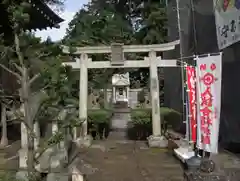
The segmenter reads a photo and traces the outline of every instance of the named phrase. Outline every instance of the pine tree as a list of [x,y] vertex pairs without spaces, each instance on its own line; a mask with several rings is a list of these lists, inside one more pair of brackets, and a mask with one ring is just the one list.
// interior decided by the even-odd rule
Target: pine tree
[[[7,9],[10,24],[12,31],[13,40],[12,44],[5,44],[2,40],[0,46],[1,51],[0,60],[0,67],[15,77],[16,83],[20,86],[20,90],[15,90],[15,94],[18,94],[23,105],[24,113],[23,117],[19,116],[18,118],[25,124],[29,133],[28,138],[28,175],[30,176],[35,173],[35,161],[34,140],[33,125],[36,120],[42,103],[45,99],[40,100],[39,104],[33,103],[32,99],[37,93],[41,93],[42,89],[49,96],[48,99],[54,106],[62,106],[66,105],[67,98],[71,95],[70,91],[71,87],[68,75],[69,71],[67,67],[62,67],[60,52],[61,50],[58,45],[56,45],[49,41],[41,43],[39,38],[35,38],[33,34],[25,32],[26,25],[30,22],[30,17],[28,13],[31,6],[27,0],[12,1],[10,0],[4,0],[3,3]],[[61,2],[57,0],[49,0],[48,3],[58,4]],[[62,137],[58,135],[56,137],[60,139]],[[46,107],[50,107],[51,104]]]

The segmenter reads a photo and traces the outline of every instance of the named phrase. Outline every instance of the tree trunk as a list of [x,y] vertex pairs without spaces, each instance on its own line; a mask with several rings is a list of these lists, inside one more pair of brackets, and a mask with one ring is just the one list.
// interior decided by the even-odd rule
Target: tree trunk
[[20,31],[21,32],[15,32],[14,34],[15,48],[18,59],[20,63],[21,69],[21,77],[19,77],[21,82],[21,91],[20,96],[22,100],[24,108],[24,125],[25,123],[28,131],[28,136],[27,134],[28,140],[28,156],[27,160],[28,168],[28,176],[33,176],[34,170],[35,172],[34,159],[34,137],[32,134],[34,130],[34,123],[32,117],[31,119],[30,106],[30,101],[29,101],[31,93],[30,88],[30,81],[29,77],[28,70],[25,64],[23,55],[21,51],[20,46],[19,34],[24,33]]
[[8,144],[7,131],[7,127],[6,112],[6,106],[3,104],[1,104],[1,117],[2,131],[1,144],[0,142],[1,147],[6,147]]
[[31,175],[34,171],[34,136],[32,135],[34,126],[33,120],[32,120],[30,112],[30,104],[29,100],[31,92],[30,94],[28,71],[26,67],[23,67],[22,86],[22,96],[24,107],[24,120],[25,124],[27,124],[28,133],[31,133],[29,134],[28,135],[28,162],[27,160],[28,168],[28,174]]

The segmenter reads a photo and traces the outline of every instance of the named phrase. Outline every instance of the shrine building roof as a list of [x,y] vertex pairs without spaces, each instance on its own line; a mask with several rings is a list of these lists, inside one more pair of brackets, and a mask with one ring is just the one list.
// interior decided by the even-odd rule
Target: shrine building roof
[[[59,23],[63,22],[64,20],[55,13],[51,9],[48,5],[41,0],[29,0],[30,5],[31,3],[31,8],[29,9],[30,21],[24,28],[24,29],[29,30],[40,30],[48,28],[57,28],[59,27]],[[1,19],[4,21],[1,21],[0,26],[0,32],[6,32],[9,30],[11,30],[11,25],[8,18],[8,13],[6,12],[6,8],[4,4],[2,4],[2,1],[4,0],[0,0],[0,11]]]

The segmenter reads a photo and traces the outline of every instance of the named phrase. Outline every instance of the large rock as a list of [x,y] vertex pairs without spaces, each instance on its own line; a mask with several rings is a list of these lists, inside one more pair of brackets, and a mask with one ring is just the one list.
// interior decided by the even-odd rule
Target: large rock
[[93,138],[89,135],[88,135],[84,137],[80,137],[75,141],[76,145],[80,148],[84,148],[82,147],[86,148],[90,147],[92,144]]
[[29,181],[29,179],[27,171],[18,171],[16,174],[16,180],[27,181]]
[[85,181],[84,176],[76,166],[74,166],[76,165],[72,166],[70,170],[72,172],[70,172],[72,176],[72,181],[84,181],[84,179]]
[[54,150],[53,148],[49,148],[38,158],[38,162],[35,167],[37,171],[41,172],[45,172],[48,171],[48,170],[50,166],[50,160],[52,153],[53,155]]
[[50,168],[53,169],[60,169],[64,167],[68,162],[68,153],[66,149],[58,149],[56,152],[52,153],[51,157],[50,158]]

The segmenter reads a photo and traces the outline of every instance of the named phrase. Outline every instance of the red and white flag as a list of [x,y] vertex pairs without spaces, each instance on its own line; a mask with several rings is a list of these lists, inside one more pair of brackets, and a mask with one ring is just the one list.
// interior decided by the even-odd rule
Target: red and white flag
[[197,113],[196,90],[196,74],[195,67],[191,66],[187,66],[186,68],[187,84],[188,91],[187,92],[188,96],[188,100],[189,106],[188,104],[189,112],[189,120],[190,136],[191,134],[190,141],[191,141],[195,143],[197,138]]
[[196,68],[197,96],[197,147],[205,151],[213,153],[218,153],[218,144],[219,130],[220,120],[221,98],[221,89],[222,67],[222,55],[221,53],[218,55],[212,55],[214,56],[209,55],[205,57],[196,57],[195,59],[197,64]]

